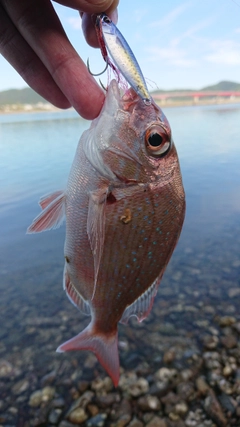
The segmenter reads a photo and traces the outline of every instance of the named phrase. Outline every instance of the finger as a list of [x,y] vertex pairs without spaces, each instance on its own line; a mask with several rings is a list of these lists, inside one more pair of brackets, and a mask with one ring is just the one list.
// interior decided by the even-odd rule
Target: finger
[[74,108],[84,117],[90,119],[94,118],[98,115],[104,100],[104,96],[103,92],[89,73],[85,65],[70,43],[55,12],[51,3],[47,0],[35,0],[34,4],[31,0],[10,0],[2,0],[9,15],[23,37],[29,44],[48,70],[56,83]]
[[[95,28],[94,23],[93,15],[86,13],[81,12],[80,14],[82,18],[82,29],[86,40],[89,45],[96,48],[99,47],[99,43],[97,37]],[[118,16],[117,12],[117,9],[112,12],[113,13],[108,13],[108,15],[112,21],[113,21],[116,25]]]
[[119,0],[53,0],[60,4],[70,7],[77,10],[91,14],[94,13],[99,13],[104,12],[108,14],[112,13],[117,7],[119,2]]
[[0,52],[5,58],[16,70],[28,84],[30,86],[38,93],[54,105],[60,108],[67,108],[71,105],[67,99],[56,84],[48,71],[34,52],[19,33],[11,21],[2,7],[0,5]]

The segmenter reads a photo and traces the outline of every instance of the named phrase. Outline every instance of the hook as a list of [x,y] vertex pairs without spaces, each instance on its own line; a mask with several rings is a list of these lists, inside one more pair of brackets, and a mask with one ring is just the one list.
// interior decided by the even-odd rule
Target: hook
[[99,76],[101,75],[106,71],[108,67],[108,63],[106,63],[106,66],[102,72],[95,74],[91,72],[89,64],[89,57],[87,60],[87,66],[89,73],[93,76]]
[[102,81],[99,79],[99,82],[101,86],[104,90],[105,91],[107,92],[107,88],[103,85]]

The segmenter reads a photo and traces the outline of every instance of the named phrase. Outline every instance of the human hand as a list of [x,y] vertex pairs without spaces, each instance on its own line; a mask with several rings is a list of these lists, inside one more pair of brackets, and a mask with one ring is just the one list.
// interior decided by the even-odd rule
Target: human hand
[[[32,88],[51,103],[60,108],[66,108],[73,106],[81,116],[87,119],[93,119],[98,115],[104,101],[104,94],[88,71],[84,63],[70,43],[56,14],[50,0],[0,0],[0,52]],[[116,8],[119,0],[55,0],[64,5],[81,11],[83,32],[88,43],[94,47],[98,46],[94,26],[91,20],[91,14],[96,14],[105,11],[116,23],[117,17]]]

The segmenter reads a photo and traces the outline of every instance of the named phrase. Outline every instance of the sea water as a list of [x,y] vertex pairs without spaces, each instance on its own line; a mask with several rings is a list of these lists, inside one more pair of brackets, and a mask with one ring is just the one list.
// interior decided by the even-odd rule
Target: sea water
[[[27,378],[28,387],[20,393],[21,397],[19,405],[25,405],[26,420],[30,417],[27,406],[30,393],[40,387],[42,377],[55,369],[60,383],[73,375],[77,366],[78,378],[92,380],[98,371],[104,376],[99,364],[94,365],[92,360],[85,362],[88,353],[84,352],[63,355],[54,353],[58,345],[83,329],[89,321],[68,300],[62,288],[64,228],[26,236],[26,229],[41,210],[37,203],[42,195],[65,188],[66,183],[79,138],[90,123],[79,118],[74,111],[58,113],[39,113],[4,115],[0,116],[0,359],[19,369],[19,374],[15,377],[7,376],[7,382],[1,383],[9,402],[3,408],[13,405],[15,397],[9,390],[20,379]],[[150,316],[139,326],[134,319],[129,326],[120,327],[120,358],[122,367],[127,371],[135,368],[142,363],[147,363],[153,371],[160,367],[164,351],[181,340],[179,355],[186,342],[186,351],[198,354],[203,348],[200,338],[217,330],[216,316],[233,315],[239,321],[240,290],[240,105],[218,106],[172,108],[164,111],[171,125],[173,137],[178,152],[186,195],[187,208],[185,221],[181,237],[164,276]],[[25,419],[18,414],[13,419],[12,423]],[[76,357],[79,364],[68,365]],[[68,389],[64,386],[62,393],[68,395]],[[180,357],[176,365],[182,369]],[[91,363],[96,367],[97,371],[91,368]]]

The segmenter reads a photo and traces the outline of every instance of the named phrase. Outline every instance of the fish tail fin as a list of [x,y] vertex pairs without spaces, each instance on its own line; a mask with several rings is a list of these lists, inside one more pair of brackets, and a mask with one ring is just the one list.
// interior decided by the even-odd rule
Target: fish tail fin
[[115,387],[118,385],[119,379],[119,364],[118,343],[118,339],[117,330],[110,334],[100,334],[95,332],[91,322],[82,332],[64,343],[57,348],[56,352],[62,352],[76,350],[89,350],[93,352],[96,356],[103,367],[107,372],[112,379]]

